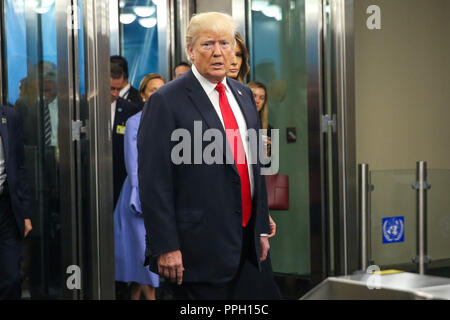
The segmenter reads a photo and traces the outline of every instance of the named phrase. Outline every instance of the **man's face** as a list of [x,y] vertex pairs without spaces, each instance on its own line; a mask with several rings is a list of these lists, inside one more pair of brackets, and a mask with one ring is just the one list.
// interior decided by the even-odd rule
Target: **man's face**
[[111,96],[111,103],[115,101],[119,98],[119,94],[122,88],[124,87],[125,81],[124,77],[122,76],[121,78],[117,79],[110,78]]
[[44,103],[48,104],[50,103],[56,98],[57,94],[57,86],[56,81],[50,80],[44,80],[42,84],[43,90],[43,97]]
[[233,57],[233,37],[228,33],[217,33],[208,31],[199,34],[193,46],[188,48],[188,52],[193,63],[196,67],[200,74],[212,82],[217,83],[223,80],[228,70]]
[[183,65],[181,65],[175,68],[175,79],[179,77],[186,72],[190,70],[190,67]]

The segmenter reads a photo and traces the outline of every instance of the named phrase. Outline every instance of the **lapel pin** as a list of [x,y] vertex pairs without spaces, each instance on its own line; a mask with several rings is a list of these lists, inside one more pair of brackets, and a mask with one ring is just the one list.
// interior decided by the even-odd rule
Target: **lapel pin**
[[238,90],[238,94],[242,96],[242,94],[240,90]]
[[6,118],[2,118],[2,124],[6,124],[7,123],[7,119]]
[[118,110],[118,112],[122,112],[122,108],[118,108],[117,112]]

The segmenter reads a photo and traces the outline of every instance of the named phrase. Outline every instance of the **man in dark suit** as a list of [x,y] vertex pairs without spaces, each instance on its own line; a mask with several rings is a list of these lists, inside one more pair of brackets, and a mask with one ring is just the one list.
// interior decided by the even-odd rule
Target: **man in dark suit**
[[26,177],[24,163],[24,153],[22,120],[18,112],[10,107],[0,106],[0,136],[1,140],[0,147],[0,300],[7,299],[21,299],[21,267],[23,240],[32,229],[31,220],[31,209],[28,182]]
[[[268,236],[270,232],[265,181],[260,172],[261,166],[247,138],[247,130],[259,130],[260,126],[252,93],[249,88],[225,76],[234,52],[236,24],[229,15],[218,13],[203,13],[192,17],[187,34],[187,50],[192,64],[192,69],[164,86],[152,95],[145,105],[138,134],[138,168],[141,204],[148,236],[148,257],[150,269],[169,279],[173,283],[174,297],[178,299],[232,299],[237,296],[234,291],[243,274],[242,269],[248,262],[258,266],[266,259],[269,248]],[[211,163],[203,158],[207,143],[202,137],[207,132],[221,135],[216,139],[215,163]],[[190,150],[184,149],[179,154],[185,161],[179,162],[175,135],[187,133],[189,137],[182,141]],[[245,298],[254,299],[251,288]]]
[[113,173],[114,205],[116,204],[120,194],[121,189],[127,175],[125,166],[124,153],[124,139],[126,120],[141,110],[141,106],[137,104],[127,101],[119,97],[119,93],[125,81],[125,78],[123,70],[119,65],[113,63],[111,66],[110,80],[111,86],[111,127],[113,131],[112,139],[113,147]]
[[118,64],[122,69],[124,73],[124,79],[123,86],[121,89],[119,96],[124,99],[139,105],[143,106],[143,100],[139,92],[139,90],[134,87],[129,83],[128,78],[128,64],[127,60],[123,57],[119,55],[115,55],[110,57],[110,64]]

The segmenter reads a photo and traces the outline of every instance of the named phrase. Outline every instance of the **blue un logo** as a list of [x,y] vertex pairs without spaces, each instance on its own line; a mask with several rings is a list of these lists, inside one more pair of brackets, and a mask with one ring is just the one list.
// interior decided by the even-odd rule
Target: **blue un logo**
[[398,217],[382,218],[383,244],[392,243],[404,242],[404,233],[405,229],[404,216]]

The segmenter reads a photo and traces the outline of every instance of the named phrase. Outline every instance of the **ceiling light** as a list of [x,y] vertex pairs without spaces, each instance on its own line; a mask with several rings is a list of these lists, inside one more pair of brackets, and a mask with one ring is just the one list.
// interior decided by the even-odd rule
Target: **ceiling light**
[[138,19],[139,24],[143,27],[148,28],[153,28],[157,23],[157,19],[153,17],[149,17],[151,18],[142,18]]
[[156,9],[154,6],[134,6],[133,9],[134,13],[139,17],[145,18],[149,17],[155,13]]
[[269,4],[267,0],[253,0],[252,3],[252,10],[255,11],[263,11]]
[[271,6],[267,6],[262,12],[266,16],[274,18],[279,21],[282,19],[282,14],[281,7],[277,5],[269,5]]
[[129,24],[135,21],[136,19],[136,15],[129,13],[121,13],[120,16],[120,22],[123,24]]

